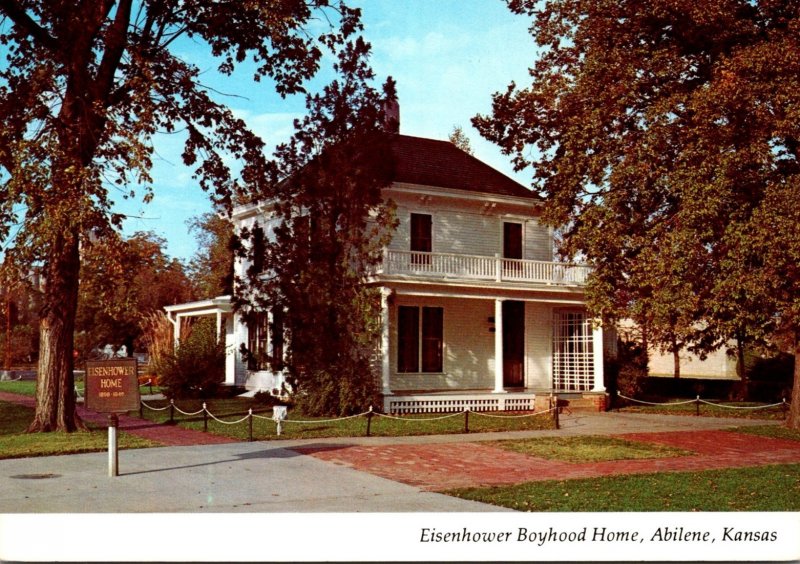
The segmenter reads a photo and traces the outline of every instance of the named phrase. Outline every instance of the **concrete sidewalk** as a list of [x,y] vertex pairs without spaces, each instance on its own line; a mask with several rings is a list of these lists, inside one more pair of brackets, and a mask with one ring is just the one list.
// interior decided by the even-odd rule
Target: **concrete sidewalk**
[[179,447],[168,447],[120,451],[119,460],[120,476],[107,476],[107,453],[101,453],[21,459],[0,460],[0,513],[84,513],[259,512],[463,512],[500,511],[496,507],[433,493],[299,454],[276,442],[255,442]]

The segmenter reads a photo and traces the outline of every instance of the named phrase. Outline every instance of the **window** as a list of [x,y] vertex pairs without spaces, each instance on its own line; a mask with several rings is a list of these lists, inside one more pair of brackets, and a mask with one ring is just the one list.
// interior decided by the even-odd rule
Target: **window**
[[248,322],[248,345],[247,366],[248,370],[281,370],[283,366],[283,356],[284,342],[282,314],[273,314],[271,323],[267,312],[259,312],[252,315]]
[[443,308],[433,307],[398,306],[398,372],[443,372]]
[[263,312],[259,312],[252,315],[248,322],[248,342],[247,346],[249,354],[247,356],[247,366],[248,370],[264,370],[268,369],[268,319],[267,314]]
[[430,264],[430,257],[426,254],[432,252],[432,216],[427,214],[412,213],[410,219],[410,249],[412,252],[412,264]]

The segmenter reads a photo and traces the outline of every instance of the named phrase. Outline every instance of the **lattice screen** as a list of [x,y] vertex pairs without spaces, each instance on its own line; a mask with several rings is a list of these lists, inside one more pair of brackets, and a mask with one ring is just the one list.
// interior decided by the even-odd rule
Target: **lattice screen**
[[576,311],[555,311],[553,325],[554,330],[553,339],[553,368],[554,388],[558,391],[584,391],[591,390],[594,385],[594,363],[593,344],[591,320],[587,318],[584,312]]

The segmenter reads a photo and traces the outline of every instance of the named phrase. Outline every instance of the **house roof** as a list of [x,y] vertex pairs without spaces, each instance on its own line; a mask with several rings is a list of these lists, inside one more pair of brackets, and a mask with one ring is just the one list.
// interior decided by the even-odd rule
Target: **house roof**
[[399,182],[492,194],[535,199],[540,199],[534,192],[474,157],[458,148],[450,142],[404,135],[397,135],[391,143],[395,158],[395,182]]

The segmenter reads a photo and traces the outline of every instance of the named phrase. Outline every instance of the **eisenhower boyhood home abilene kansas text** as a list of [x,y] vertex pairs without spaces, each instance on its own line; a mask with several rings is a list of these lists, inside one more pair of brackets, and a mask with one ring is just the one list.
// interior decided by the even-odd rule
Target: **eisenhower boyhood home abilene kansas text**
[[[577,400],[587,397],[598,404],[604,400],[602,329],[593,325],[585,310],[584,285],[589,269],[585,266],[553,262],[553,232],[537,221],[540,199],[531,191],[448,142],[396,134],[392,144],[395,161],[394,181],[382,192],[397,204],[398,226],[377,270],[367,283],[379,287],[382,298],[382,355],[375,377],[380,380],[384,410],[395,412],[443,411],[469,408],[484,410],[535,409],[546,405],[552,391]],[[248,326],[233,311],[229,295],[165,308],[179,338],[181,318],[215,314],[219,332],[225,331],[228,354],[225,383],[266,390],[280,389],[284,374],[268,365],[249,365],[239,352],[243,343],[255,356],[279,357],[284,344],[270,313]],[[232,218],[237,229],[260,223],[268,237],[275,222],[268,202],[235,208]],[[236,263],[238,274],[248,265]]]

